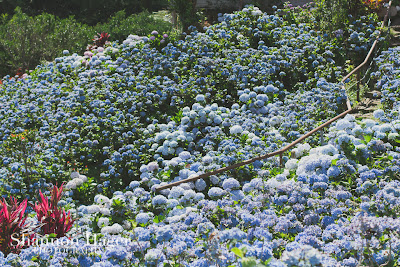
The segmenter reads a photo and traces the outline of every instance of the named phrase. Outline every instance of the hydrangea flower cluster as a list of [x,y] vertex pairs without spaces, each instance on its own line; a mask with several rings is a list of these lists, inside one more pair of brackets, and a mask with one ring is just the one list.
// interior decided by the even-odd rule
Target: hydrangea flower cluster
[[399,47],[394,47],[387,50],[388,51],[383,51],[379,56],[374,59],[377,65],[377,70],[371,74],[377,80],[376,85],[381,90],[382,94],[382,102],[385,110],[378,110],[374,112],[374,116],[380,120],[385,122],[389,122],[389,119],[399,119],[400,110],[398,85],[400,80],[398,72],[399,68],[399,63],[398,56],[400,52]]

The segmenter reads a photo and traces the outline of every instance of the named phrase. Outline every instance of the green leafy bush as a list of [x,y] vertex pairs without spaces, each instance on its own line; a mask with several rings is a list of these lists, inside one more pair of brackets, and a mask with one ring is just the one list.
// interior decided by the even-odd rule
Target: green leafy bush
[[93,36],[96,32],[93,28],[85,24],[82,24],[76,21],[74,17],[70,17],[68,18],[56,21],[56,25],[53,32],[49,36],[48,41],[48,45],[53,47],[55,51],[59,54],[62,50],[67,49],[71,52],[83,52],[85,49],[88,43],[90,43]]
[[169,0],[170,11],[171,10],[175,11],[177,13],[179,22],[181,27],[183,31],[187,31],[190,26],[199,26],[199,22],[204,18],[201,12],[197,12],[200,10],[197,10],[196,6],[197,0]]
[[104,23],[108,19],[115,13],[120,10],[127,10],[128,15],[141,12],[145,10],[156,11],[168,7],[168,0],[71,0],[67,1],[61,0],[2,0],[0,3],[0,12],[3,13],[13,14],[15,7],[21,7],[22,11],[31,16],[35,16],[45,12],[62,18],[66,18],[72,15],[81,23],[85,23],[93,26],[100,22]]
[[[21,12],[21,11],[18,7],[15,14],[11,19],[1,26],[0,31],[2,37],[0,41],[0,44],[5,60],[1,60],[0,64],[4,64],[8,67],[14,70],[20,67],[26,69],[33,66],[34,62],[45,56],[42,52],[47,52],[40,48],[45,44],[44,34],[46,30],[42,23],[35,25],[34,19]],[[6,18],[4,15],[3,20]]]
[[0,32],[0,75],[3,76],[9,74],[22,73],[29,69],[33,69],[43,60],[47,61],[61,55],[63,50],[67,50],[71,53],[77,53],[82,54],[96,33],[105,32],[110,33],[110,40],[124,40],[128,35],[133,34],[144,36],[149,35],[152,31],[156,30],[160,32],[169,32],[172,28],[171,23],[153,17],[150,12],[146,11],[139,14],[127,16],[125,11],[119,11],[105,23],[100,23],[94,27],[79,23],[73,16],[63,19],[47,13],[32,17],[22,12],[21,8],[16,8],[14,16],[3,15],[1,19]]
[[78,23],[73,17],[61,20],[53,15],[44,13],[33,18],[22,12],[20,8],[16,8],[15,13],[10,20],[7,20],[7,16],[3,14],[3,22],[0,28],[0,69],[6,73],[0,73],[3,75],[15,72],[19,69],[23,71],[34,68],[42,60],[50,60],[60,55],[65,48],[73,52],[82,52],[94,34],[94,29],[86,25]]
[[124,41],[129,34],[135,34],[141,36],[145,36],[149,34],[155,30],[159,32],[165,32],[170,31],[172,27],[171,23],[160,19],[156,19],[152,17],[150,12],[146,11],[134,15],[126,16],[126,12],[123,10],[116,13],[105,23],[98,24],[95,28],[97,32],[106,32],[111,34],[110,39],[115,40]]
[[344,29],[349,23],[349,18],[354,17],[366,12],[365,8],[363,4],[360,0],[315,0],[316,8],[316,19],[320,22],[320,26],[325,30],[330,31],[334,31],[340,29]]

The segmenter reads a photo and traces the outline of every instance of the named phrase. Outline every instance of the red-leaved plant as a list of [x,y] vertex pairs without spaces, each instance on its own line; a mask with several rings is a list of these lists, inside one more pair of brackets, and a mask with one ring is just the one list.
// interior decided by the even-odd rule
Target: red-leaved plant
[[30,246],[35,241],[35,230],[39,228],[42,235],[51,234],[55,234],[57,238],[65,236],[66,234],[71,228],[75,220],[72,220],[70,212],[66,213],[64,209],[58,207],[58,203],[62,197],[63,187],[58,188],[54,185],[51,195],[50,201],[39,190],[40,196],[40,201],[31,206],[36,211],[39,224],[37,225],[33,225],[26,222],[28,216],[25,212],[28,204],[27,198],[20,203],[12,196],[10,203],[7,203],[5,199],[0,200],[0,250],[4,255],[8,255],[10,253],[19,253],[21,249]]
[[62,197],[63,185],[59,189],[55,185],[53,188],[50,201],[43,195],[41,191],[39,191],[40,197],[39,202],[35,203],[33,209],[36,211],[38,220],[41,224],[41,230],[42,234],[56,234],[56,237],[59,238],[65,236],[66,234],[71,228],[75,220],[72,219],[70,212],[66,213],[64,209],[58,207],[58,203]]
[[[26,223],[27,215],[25,213],[27,206],[27,198],[20,203],[14,198],[12,197],[9,205],[3,197],[3,201],[0,200],[0,249],[6,256],[10,253],[19,253],[26,243],[33,238],[33,229],[30,224]],[[22,240],[24,239],[25,243],[20,242],[17,240]]]
[[99,47],[104,47],[104,46],[107,42],[111,35],[105,32],[101,32],[103,33],[99,33],[93,37],[95,38],[93,40],[92,38],[93,44],[94,45],[88,45],[87,50],[89,51],[95,49]]

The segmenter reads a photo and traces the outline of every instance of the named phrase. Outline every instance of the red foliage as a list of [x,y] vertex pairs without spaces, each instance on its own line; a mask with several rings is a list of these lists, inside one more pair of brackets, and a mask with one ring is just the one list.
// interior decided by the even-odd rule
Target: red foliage
[[42,234],[56,234],[57,238],[65,236],[66,234],[71,228],[75,220],[72,220],[70,212],[66,214],[65,210],[58,207],[58,203],[62,197],[63,185],[59,189],[54,185],[51,195],[50,201],[39,190],[40,196],[39,202],[32,206],[37,214],[37,218],[40,223],[39,225],[34,227],[31,225],[26,223],[27,215],[25,213],[28,203],[27,199],[23,200],[20,204],[15,198],[11,197],[10,205],[3,199],[3,201],[0,200],[0,251],[7,255],[10,253],[19,253],[21,249],[29,246],[35,239],[35,229],[40,227]]
[[103,33],[97,33],[99,34],[95,35],[93,41],[93,45],[89,45],[87,48],[87,50],[92,50],[97,48],[98,47],[104,47],[104,46],[107,42],[110,36],[111,35],[105,32],[101,32]]
[[101,46],[101,47],[105,45],[106,41],[108,41],[108,40],[110,36],[111,35],[105,32],[103,32],[99,34],[93,39],[95,45],[99,47]]
[[23,68],[19,67],[21,68],[18,68],[16,72],[16,76],[21,77],[23,77],[21,76],[25,73],[24,72]]
[[33,239],[33,229],[26,223],[27,215],[25,215],[25,211],[27,207],[27,198],[19,204],[15,198],[11,197],[11,202],[9,205],[3,198],[3,201],[0,200],[0,250],[6,255],[10,253],[18,253],[23,246],[18,241],[17,243],[16,239],[22,240],[22,236],[24,236],[27,243],[28,241],[26,238]]
[[53,188],[50,201],[39,190],[40,196],[40,202],[35,203],[33,208],[37,213],[37,217],[38,221],[42,224],[41,228],[42,234],[56,234],[57,238],[64,237],[71,228],[75,220],[72,220],[70,212],[66,214],[65,210],[58,207],[58,203],[62,197],[63,186],[61,185],[60,189],[55,186]]

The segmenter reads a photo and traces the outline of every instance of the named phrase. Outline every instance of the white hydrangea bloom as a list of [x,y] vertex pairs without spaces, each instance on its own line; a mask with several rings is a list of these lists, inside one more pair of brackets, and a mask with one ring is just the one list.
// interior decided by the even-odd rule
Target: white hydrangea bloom
[[65,185],[65,189],[76,189],[77,185],[76,185],[75,181],[70,181]]
[[153,171],[157,170],[159,167],[157,162],[150,162],[147,167],[148,171],[152,172]]
[[79,180],[80,178],[83,182],[84,183],[88,181],[88,179],[86,175],[79,175]]
[[82,185],[83,184],[83,180],[79,178],[76,178],[72,180],[75,184],[76,186],[77,187]]
[[71,178],[72,179],[79,178],[80,174],[79,173],[75,171],[76,172],[72,172],[70,176]]
[[285,164],[285,168],[290,169],[288,170],[293,170],[297,168],[298,165],[297,162],[299,160],[295,159],[289,159]]
[[106,226],[101,229],[101,233],[104,234],[117,234],[121,233],[124,229],[123,228],[120,224],[116,223],[111,226]]
[[129,230],[130,230],[132,226],[130,222],[128,220],[124,220],[123,223],[122,227],[124,228],[122,229]]
[[366,128],[370,128],[378,124],[379,123],[371,119],[364,119],[363,121],[362,119],[362,124],[366,124],[365,125]]
[[111,212],[109,208],[106,208],[100,207],[100,212],[102,215],[109,216],[111,215]]
[[94,199],[96,203],[103,206],[104,207],[110,208],[111,206],[111,200],[107,197],[103,195],[96,195]]
[[351,122],[346,119],[341,119],[337,121],[336,125],[336,129],[340,131],[343,130],[352,129],[354,127],[354,123]]
[[102,228],[109,225],[109,218],[105,217],[100,217],[97,223],[98,227],[101,228]]
[[89,205],[91,206],[87,206],[87,211],[90,215],[91,214],[95,213],[100,212],[100,207],[97,205]]
[[319,154],[324,155],[328,155],[332,156],[337,154],[340,152],[331,144],[330,144],[323,146],[314,148],[310,150],[309,154],[312,155],[312,154],[317,155]]
[[399,138],[399,134],[397,133],[391,133],[388,135],[388,139],[393,141],[394,140],[398,139]]
[[231,127],[230,130],[230,134],[241,134],[243,131],[242,127],[238,125],[235,125]]

